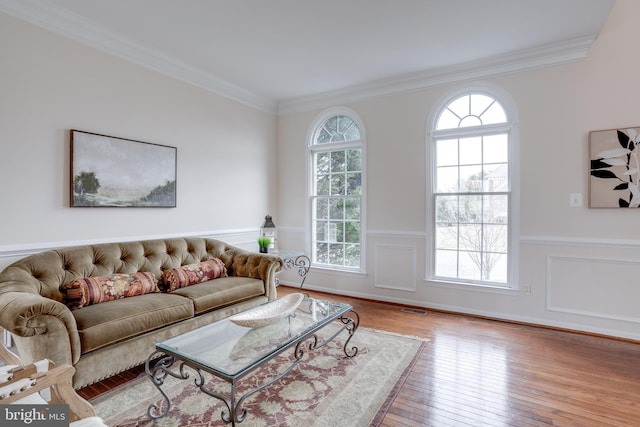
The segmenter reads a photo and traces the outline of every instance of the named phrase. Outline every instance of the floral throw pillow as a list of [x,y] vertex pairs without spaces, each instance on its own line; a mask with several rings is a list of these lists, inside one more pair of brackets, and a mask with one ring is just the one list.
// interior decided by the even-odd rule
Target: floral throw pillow
[[177,289],[221,277],[227,277],[227,270],[222,260],[218,258],[212,258],[212,259],[198,263],[186,265],[176,268],[164,270],[159,285],[163,292],[171,292]]
[[63,285],[59,288],[63,295],[65,304],[72,310],[76,310],[83,307],[108,301],[150,293],[160,292],[157,279],[152,273],[146,272],[140,272],[132,274],[115,274],[77,279]]

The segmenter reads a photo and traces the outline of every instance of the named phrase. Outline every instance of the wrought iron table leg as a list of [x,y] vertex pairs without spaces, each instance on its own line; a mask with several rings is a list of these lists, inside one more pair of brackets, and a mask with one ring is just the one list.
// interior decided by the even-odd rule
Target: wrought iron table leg
[[347,350],[349,343],[356,331],[359,325],[359,317],[358,313],[353,310],[351,310],[339,318],[342,323],[345,324],[345,328],[349,335],[343,346],[343,350],[346,356],[351,358],[356,356],[358,352],[358,348],[354,346]]
[[[298,270],[298,275],[300,276],[301,280],[300,284],[298,288],[300,292],[301,291],[311,266],[310,258],[304,254],[293,257],[288,257],[283,259],[284,265],[282,270],[287,270],[297,268]],[[276,276],[276,286],[279,284],[279,280]]]
[[160,413],[160,406],[156,403],[152,403],[149,407],[147,411],[148,416],[153,419],[164,417],[169,411],[171,407],[171,403],[169,398],[165,391],[161,387],[168,375],[180,379],[189,379],[189,374],[184,368],[184,364],[180,363],[179,373],[172,372],[170,368],[174,365],[175,359],[171,356],[164,355],[158,360],[152,368],[150,366],[153,360],[164,353],[154,352],[149,357],[145,364],[145,372],[150,378],[155,387],[160,391],[166,404],[166,408]]
[[[248,413],[244,403],[248,398],[279,380],[289,373],[300,361],[308,351],[312,351],[320,348],[332,341],[339,334],[346,329],[349,336],[345,342],[343,350],[346,356],[351,358],[357,356],[358,348],[354,346],[348,349],[348,345],[359,325],[359,315],[352,309],[338,318],[343,325],[328,339],[320,341],[316,334],[309,335],[297,342],[294,351],[294,360],[290,366],[281,373],[257,387],[244,393],[240,398],[236,400],[236,381],[232,379],[230,397],[225,396],[206,387],[204,373],[202,369],[189,366],[184,361],[180,362],[178,374],[170,369],[175,361],[174,357],[165,355],[160,352],[154,352],[147,360],[145,364],[145,371],[155,386],[161,393],[166,403],[166,409],[161,412],[158,404],[152,402],[147,411],[149,417],[153,419],[164,417],[169,412],[171,405],[169,397],[161,387],[168,375],[180,379],[186,379],[190,376],[184,367],[189,367],[195,370],[198,374],[194,381],[195,385],[203,392],[208,395],[222,401],[226,407],[221,414],[222,421],[226,424],[230,424],[234,427],[244,421]],[[151,364],[158,356],[162,356],[158,360],[151,369]]]

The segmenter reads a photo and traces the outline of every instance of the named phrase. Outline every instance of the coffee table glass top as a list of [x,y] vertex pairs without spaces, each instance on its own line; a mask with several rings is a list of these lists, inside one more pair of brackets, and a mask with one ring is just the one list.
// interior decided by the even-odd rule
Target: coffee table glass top
[[302,337],[319,329],[353,308],[347,304],[307,298],[306,297],[292,315],[281,319],[270,325],[257,328],[244,327],[234,324],[227,318],[156,344],[158,350],[181,359],[197,363],[210,372],[219,374],[228,378],[234,378],[243,374],[284,349]]

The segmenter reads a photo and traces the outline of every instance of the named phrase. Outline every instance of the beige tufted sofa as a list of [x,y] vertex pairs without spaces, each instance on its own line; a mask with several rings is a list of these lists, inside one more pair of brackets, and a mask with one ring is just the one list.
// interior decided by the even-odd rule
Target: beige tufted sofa
[[[46,358],[58,365],[71,364],[76,368],[73,384],[76,389],[144,363],[153,350],[155,343],[276,298],[275,273],[282,268],[282,260],[276,256],[249,252],[217,240],[194,237],[164,239],[79,246],[47,251],[28,256],[6,267],[0,274],[0,325],[13,334],[20,357],[25,364]],[[214,257],[220,258],[227,268],[228,276],[178,289],[170,293],[150,293],[87,306],[71,311],[64,303],[59,287],[75,279],[118,273],[152,272],[159,280],[163,270],[200,262]]]

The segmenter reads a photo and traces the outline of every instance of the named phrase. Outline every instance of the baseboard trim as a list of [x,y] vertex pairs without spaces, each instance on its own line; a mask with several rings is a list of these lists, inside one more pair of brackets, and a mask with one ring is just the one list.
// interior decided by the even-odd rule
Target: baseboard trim
[[[539,319],[500,316],[495,314],[444,306],[436,304],[426,304],[416,305],[416,300],[406,300],[394,298],[383,298],[372,295],[353,292],[337,292],[334,290],[305,284],[303,290],[311,291],[329,295],[342,296],[368,301],[388,304],[401,307],[406,307],[437,312],[483,319],[539,328],[602,338],[631,343],[640,344],[640,335],[622,335],[618,334],[614,331],[594,328],[582,328],[578,325],[566,323],[543,322]],[[286,286],[292,288],[299,288],[295,283],[281,282],[280,286]]]

